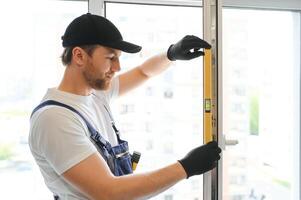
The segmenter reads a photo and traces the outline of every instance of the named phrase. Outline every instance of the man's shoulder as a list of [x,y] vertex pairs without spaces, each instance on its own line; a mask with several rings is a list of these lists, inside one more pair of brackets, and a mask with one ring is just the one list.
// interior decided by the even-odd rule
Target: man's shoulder
[[53,125],[58,126],[65,126],[69,124],[76,124],[76,122],[80,124],[83,124],[82,120],[80,120],[76,113],[66,108],[59,106],[52,105],[48,105],[48,106],[43,107],[36,111],[32,116],[30,120],[30,121],[32,125],[41,127],[42,126],[46,126],[48,127]]

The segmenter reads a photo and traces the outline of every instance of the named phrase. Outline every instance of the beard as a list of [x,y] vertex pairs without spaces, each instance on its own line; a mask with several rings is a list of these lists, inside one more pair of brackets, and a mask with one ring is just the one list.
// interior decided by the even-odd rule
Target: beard
[[102,79],[96,79],[92,82],[94,83],[89,86],[95,86],[91,88],[94,88],[92,89],[99,90],[105,90],[109,89],[111,82],[111,78],[108,78],[106,77]]
[[91,62],[84,72],[83,73],[83,77],[84,77],[88,85],[92,88],[96,90],[105,90],[109,89],[112,77],[113,77],[113,74],[109,74],[111,75],[105,73],[99,74],[98,74],[92,69],[95,69]]

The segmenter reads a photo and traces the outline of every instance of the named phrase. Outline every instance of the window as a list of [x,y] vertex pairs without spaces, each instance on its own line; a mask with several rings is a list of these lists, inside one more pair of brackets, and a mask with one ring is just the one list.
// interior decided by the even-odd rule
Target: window
[[72,1],[27,1],[17,0],[15,1],[2,1],[0,8],[1,35],[0,39],[1,45],[0,53],[1,51],[0,100],[0,176],[1,199],[35,199],[40,200],[53,199],[52,195],[46,187],[39,170],[31,155],[27,142],[29,127],[29,117],[33,107],[37,105],[45,93],[47,88],[56,86],[61,78],[64,68],[60,62],[60,55],[63,49],[61,46],[61,38],[66,27],[73,18],[88,11],[88,6],[87,2]]
[[[171,163],[184,156],[192,148],[203,143],[202,128],[202,100],[203,92],[202,87],[203,67],[203,60],[200,58],[187,62],[183,62],[179,61],[175,63],[166,71],[158,76],[150,80],[141,87],[116,101],[114,114],[120,113],[116,117],[122,132],[122,136],[128,140],[130,145],[131,151],[136,150],[142,152],[141,159],[137,168],[137,172],[153,170]],[[121,56],[121,73],[136,66],[149,57],[160,52],[166,52],[169,46],[181,39],[188,34],[196,35],[202,38],[202,7],[191,7],[143,5],[116,3],[105,3],[105,9],[106,17],[112,21],[119,28],[125,39],[140,44],[143,48],[141,52],[137,54],[129,54],[123,53]],[[198,176],[190,179],[171,188],[167,191],[153,198],[159,200],[171,199],[175,200],[190,199],[202,199],[202,177]],[[134,106],[132,113],[123,113],[125,104]]]
[[224,90],[223,103],[224,107],[223,114],[224,132],[227,138],[237,138],[240,144],[228,148],[224,153],[223,200],[247,200],[268,199],[279,200],[286,199],[293,200],[298,199],[299,188],[298,163],[300,152],[299,135],[300,131],[299,127],[300,111],[299,107],[300,101],[299,93],[300,85],[300,13],[289,11],[255,10],[247,9],[232,9],[228,8],[223,10],[223,84]]

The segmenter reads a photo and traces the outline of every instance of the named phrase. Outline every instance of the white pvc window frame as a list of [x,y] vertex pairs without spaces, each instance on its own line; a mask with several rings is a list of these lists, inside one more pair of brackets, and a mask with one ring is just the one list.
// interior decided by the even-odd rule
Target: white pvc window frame
[[153,5],[165,5],[180,6],[184,6],[201,7],[202,5],[202,1],[194,0],[195,1],[191,0],[89,0],[89,12],[95,14],[102,16],[105,16],[105,6],[104,8],[105,3],[122,3],[137,4],[141,4],[148,5],[146,4]]
[[[299,0],[222,0],[223,6],[224,7],[246,8],[263,9],[288,10],[295,11],[301,11],[301,1]],[[186,5],[202,5],[204,1],[200,0],[143,0],[109,0],[105,2],[134,3],[154,4],[163,5],[161,4],[173,5],[177,5],[181,6]],[[98,5],[102,4],[103,5],[100,0],[88,0],[92,10],[94,6],[95,5],[99,4]],[[90,8],[89,9],[89,11],[92,11]],[[81,0],[84,1],[88,1],[86,0]]]
[[301,11],[301,1],[299,0],[223,0],[223,6],[226,7],[245,8],[264,9],[282,10]]

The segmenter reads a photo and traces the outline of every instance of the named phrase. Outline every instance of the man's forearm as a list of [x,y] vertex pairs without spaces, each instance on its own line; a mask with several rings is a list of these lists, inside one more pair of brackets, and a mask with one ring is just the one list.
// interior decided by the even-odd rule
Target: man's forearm
[[180,163],[177,162],[173,164],[161,169],[152,172],[123,176],[114,178],[114,179],[111,183],[113,187],[110,196],[110,200],[125,200],[142,199],[146,199],[151,197],[167,189],[175,184],[181,180],[185,179],[187,177],[186,173]]
[[166,52],[154,56],[148,59],[143,63],[139,66],[140,69],[142,73],[149,77],[152,77],[164,71],[169,67],[172,62],[167,57],[167,56]]

